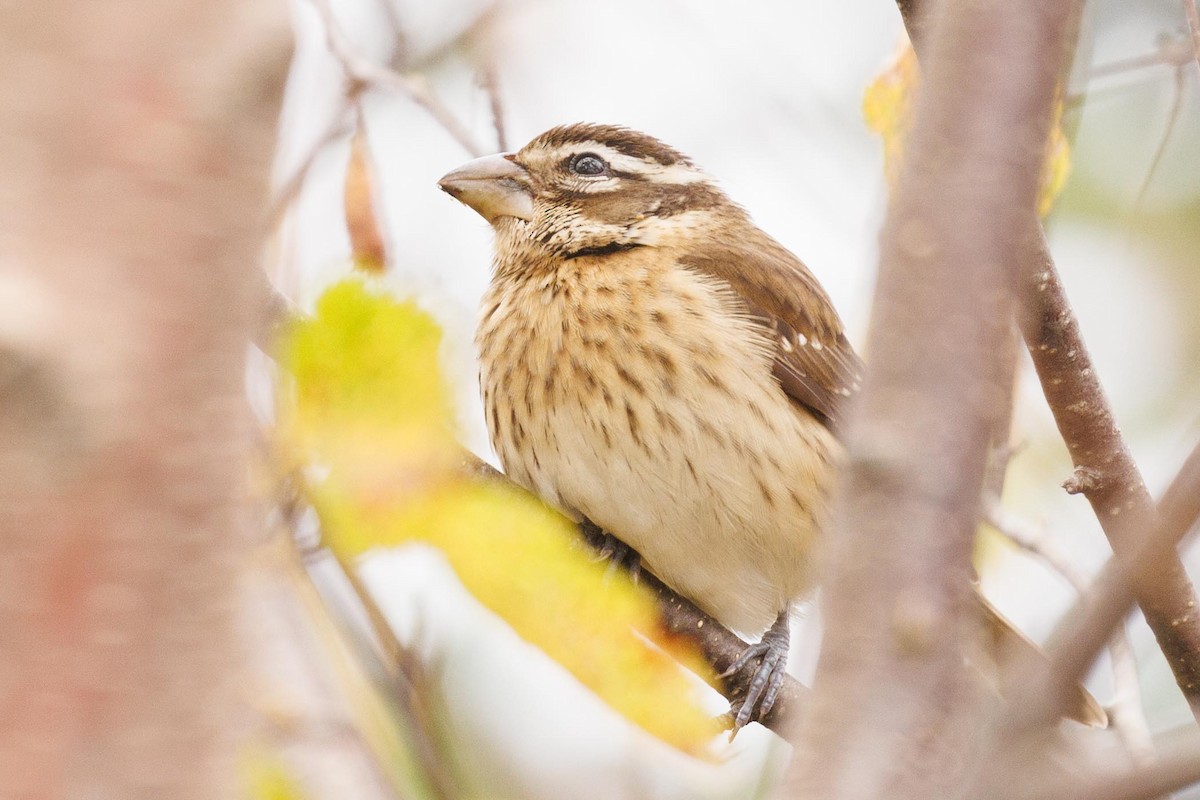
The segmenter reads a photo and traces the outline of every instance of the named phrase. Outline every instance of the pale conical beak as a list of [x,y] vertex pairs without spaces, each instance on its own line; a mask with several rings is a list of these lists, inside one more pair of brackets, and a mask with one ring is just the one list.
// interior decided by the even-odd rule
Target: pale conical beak
[[473,209],[491,223],[502,217],[514,217],[525,220],[531,220],[533,216],[533,206],[528,174],[524,168],[517,164],[506,154],[498,154],[472,160],[442,177],[438,184],[441,189]]

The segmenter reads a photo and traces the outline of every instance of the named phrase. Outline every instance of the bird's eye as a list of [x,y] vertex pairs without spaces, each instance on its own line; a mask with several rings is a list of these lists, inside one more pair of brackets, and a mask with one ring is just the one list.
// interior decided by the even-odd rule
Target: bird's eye
[[603,175],[608,172],[608,166],[603,159],[592,153],[582,153],[574,156],[569,160],[568,168],[573,174],[589,177]]

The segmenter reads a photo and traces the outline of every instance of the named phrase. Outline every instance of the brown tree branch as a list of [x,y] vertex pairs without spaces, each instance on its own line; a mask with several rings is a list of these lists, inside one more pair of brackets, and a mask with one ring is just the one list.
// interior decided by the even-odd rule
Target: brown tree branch
[[1045,781],[1023,780],[1016,792],[1011,774],[999,776],[989,792],[982,792],[977,796],[986,797],[1004,796],[1034,800],[1153,800],[1165,797],[1174,792],[1200,782],[1200,736],[1193,731],[1186,738],[1158,747],[1153,761],[1120,771],[1088,769]]
[[[1141,763],[1153,759],[1153,746],[1145,714],[1135,659],[1124,626],[1116,625],[1108,642],[1115,699],[1109,707],[1111,727],[1115,728],[1135,762]],[[985,499],[983,518],[985,522],[1023,551],[1040,561],[1070,585],[1081,598],[1089,589],[1089,579],[1034,525],[1006,511],[995,496]]]
[[[671,633],[684,636],[694,643],[718,676],[724,674],[745,651],[747,643],[697,607],[690,601],[673,591],[643,566],[639,566],[636,580],[654,593],[658,601],[664,627]],[[786,675],[777,699],[770,712],[763,718],[755,720],[785,738],[790,734],[806,689],[790,675]],[[755,659],[724,679],[720,679],[710,684],[736,706],[743,700],[761,659]],[[579,527],[588,544],[598,548],[603,544],[603,531],[588,520]]]
[[[1070,493],[1083,493],[1092,506],[1118,558],[1132,557],[1141,542],[1158,526],[1154,504],[1118,428],[1068,302],[1043,241],[1035,262],[1041,267],[1034,273],[1033,314],[1025,327],[1026,340],[1048,402],[1076,467],[1065,487]],[[1195,715],[1200,715],[1200,616],[1195,613],[1198,598],[1178,555],[1172,551],[1162,554],[1153,573],[1130,568],[1138,603]]]
[[[1047,645],[1048,664],[1041,668],[1033,664],[1017,681],[1023,688],[1021,702],[1013,706],[1008,722],[1010,735],[1020,735],[1045,725],[1057,717],[1075,683],[1093,662],[1114,628],[1129,611],[1136,595],[1134,587],[1150,583],[1179,559],[1175,549],[1200,518],[1200,446],[1196,446],[1159,503],[1156,528],[1125,555],[1112,557],[1093,583],[1093,589],[1081,598],[1060,624]],[[1185,610],[1176,621],[1180,626],[1188,624],[1198,613],[1194,607]]]
[[884,230],[876,298],[866,350],[871,354],[859,406],[848,433],[848,460],[834,528],[828,539],[830,570],[825,585],[827,627],[814,689],[804,715],[790,783],[791,796],[830,798],[923,798],[941,795],[979,754],[978,691],[961,665],[978,628],[972,600],[970,559],[990,437],[1010,395],[1012,377],[998,364],[1015,307],[1020,258],[1030,234],[1025,220],[1033,215],[1057,81],[1069,46],[1075,1],[1001,3],[968,1],[942,4],[928,36],[929,53],[903,168]]
[[[637,579],[657,596],[664,627],[672,633],[684,636],[696,645],[717,674],[723,674],[746,649],[747,642],[668,587],[642,566]],[[791,732],[802,701],[808,692],[793,676],[786,675],[778,697],[770,713],[758,722],[786,739]],[[734,704],[743,698],[761,660],[755,659],[713,686]],[[505,475],[468,452],[462,465],[463,471],[477,478],[502,481],[514,486]],[[600,544],[602,532],[589,521],[579,527],[583,538],[594,547]]]
[[[1021,317],[1023,333],[1048,403],[1076,468],[1064,486],[1069,492],[1085,494],[1116,554],[1127,554],[1155,527],[1153,503],[1138,469],[1120,433],[1043,236],[1028,251],[1027,288],[1022,297],[1027,306]],[[1198,598],[1178,556],[1170,555],[1163,561],[1161,574],[1147,577],[1137,588],[1138,603],[1195,715],[1200,719],[1200,615],[1194,614]],[[919,56],[922,51],[922,12],[920,0],[903,0],[897,3]],[[1028,225],[1036,226],[1032,214]]]

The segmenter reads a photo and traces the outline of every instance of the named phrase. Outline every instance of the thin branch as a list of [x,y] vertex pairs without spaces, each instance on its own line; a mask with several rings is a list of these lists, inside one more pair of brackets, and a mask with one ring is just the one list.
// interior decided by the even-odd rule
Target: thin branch
[[320,137],[315,140],[298,166],[279,187],[272,198],[265,216],[264,228],[272,232],[278,225],[303,188],[304,184],[316,161],[328,147],[351,131],[352,113],[359,92],[353,89],[343,98],[341,105]]
[[[1109,649],[1115,698],[1109,708],[1111,727],[1115,728],[1135,763],[1146,763],[1153,758],[1153,743],[1145,716],[1144,705],[1133,652],[1123,625],[1117,625],[1109,642]],[[986,523],[1023,551],[1042,562],[1045,566],[1060,577],[1081,596],[1089,590],[1089,579],[1080,572],[1066,555],[1058,549],[1041,528],[1003,508],[995,496],[984,502],[983,518]]]
[[1175,93],[1164,130],[1134,204],[1134,215],[1138,214],[1160,165],[1172,133],[1175,128],[1181,110],[1184,93],[1184,74],[1181,66],[1175,69]]
[[254,281],[257,298],[257,316],[256,323],[252,328],[252,342],[265,354],[273,356],[280,335],[292,321],[300,317],[302,313],[294,303],[275,288],[264,270],[258,270]]
[[393,43],[391,55],[388,59],[388,64],[394,69],[402,71],[408,67],[411,61],[411,45],[394,0],[379,0],[378,4],[387,20]]
[[1184,8],[1184,12],[1187,19],[1191,38],[1193,54],[1198,66],[1200,66],[1200,13],[1198,13],[1195,0],[1181,0]]
[[340,65],[352,85],[359,84],[380,88],[406,96],[427,111],[471,156],[480,156],[485,152],[475,140],[471,133],[431,90],[427,80],[420,74],[404,74],[372,61],[358,52],[340,27],[328,0],[309,0],[320,15],[325,31],[328,48]]
[[[399,640],[378,604],[351,564],[320,544],[322,533],[305,528],[304,510],[309,509],[303,495],[303,480],[295,475],[282,478],[277,508],[290,537],[297,564],[297,573],[322,600],[330,618],[344,634],[351,634],[355,655],[373,676],[382,693],[398,710],[411,733],[408,742],[434,797],[442,800],[462,796],[461,788],[448,764],[448,755],[439,751],[433,731],[435,724],[427,701],[429,681],[421,660]],[[324,558],[334,563],[343,577],[367,623],[368,631],[349,620],[353,613],[343,608],[339,613],[328,580],[313,567]]]
[[[697,646],[716,674],[721,675],[742,655],[748,645],[742,639],[667,586],[642,565],[638,571],[637,581],[653,592],[658,601],[664,627],[671,633],[685,636]],[[756,720],[785,738],[791,733],[790,725],[794,722],[802,699],[807,690],[792,676],[786,675],[776,702],[766,717]],[[735,705],[744,698],[761,659],[755,659],[731,675],[710,684]],[[597,548],[602,542],[603,532],[593,524],[586,522],[580,528],[585,540]]]
[[330,551],[366,616],[373,636],[383,653],[382,664],[389,683],[390,694],[398,701],[411,721],[416,735],[412,744],[417,757],[436,797],[442,800],[463,796],[462,788],[447,766],[448,757],[437,745],[433,732],[436,724],[427,699],[429,694],[421,688],[430,684],[421,660],[399,640],[382,610],[352,564]]
[[1091,67],[1088,71],[1087,80],[1095,80],[1154,66],[1169,65],[1176,65],[1170,57],[1161,49],[1153,53],[1121,59]]
[[1109,707],[1110,726],[1115,730],[1135,764],[1147,764],[1155,759],[1153,742],[1145,713],[1144,699],[1141,689],[1136,659],[1124,624],[1118,624],[1109,642],[1109,649],[1114,687],[1114,698]]
[[499,151],[506,152],[508,148],[503,104],[499,86],[497,73],[494,64],[489,63],[480,70],[480,82],[488,98],[490,111]]
[[1137,765],[1127,771],[1099,773],[1091,769],[1084,774],[1075,774],[1039,787],[1030,797],[1039,800],[1153,800],[1200,782],[1200,736],[1194,733],[1184,740],[1161,748],[1152,763]]
[[[1094,582],[1091,590],[1083,595],[1059,625],[1047,645],[1048,666],[1032,665],[1014,683],[1024,687],[1022,702],[1013,705],[1007,723],[1010,734],[1020,734],[1048,724],[1057,718],[1076,682],[1093,662],[1113,630],[1129,611],[1134,600],[1133,588],[1161,578],[1171,565],[1178,562],[1176,548],[1200,518],[1200,446],[1196,446],[1159,503],[1156,528],[1124,555],[1112,557]],[[1168,626],[1185,627],[1199,615],[1194,605],[1182,610],[1179,617],[1167,621]],[[1185,687],[1194,693],[1196,687]]]
[[[1076,468],[1064,486],[1069,493],[1082,493],[1088,499],[1118,558],[1126,558],[1139,551],[1140,544],[1157,526],[1155,508],[1139,470],[1121,435],[1043,237],[1032,254],[1031,289],[1026,296],[1029,310],[1023,321],[1027,345],[1055,420]],[[1145,576],[1139,568],[1127,571],[1139,581],[1135,586],[1139,605],[1195,715],[1200,715],[1200,616],[1195,613],[1198,598],[1178,555],[1172,551],[1159,554],[1159,572]],[[1115,624],[1121,613],[1110,619]]]
[[[748,644],[727,628],[668,587],[642,565],[639,570],[638,581],[652,591],[657,598],[664,626],[669,632],[687,637],[697,646],[716,674],[723,674],[745,650]],[[787,738],[808,690],[792,676],[786,675],[778,697],[769,714],[759,722],[782,737]],[[741,700],[760,663],[756,658],[714,686],[733,704]],[[464,453],[462,468],[465,473],[478,478],[509,482],[506,476],[470,453]],[[591,544],[597,544],[602,532],[589,522],[580,527],[582,537]]]

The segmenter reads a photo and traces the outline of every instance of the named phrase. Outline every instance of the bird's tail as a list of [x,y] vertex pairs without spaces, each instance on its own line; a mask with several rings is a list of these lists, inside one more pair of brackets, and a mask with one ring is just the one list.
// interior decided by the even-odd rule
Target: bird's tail
[[[1031,655],[1046,661],[1047,655],[1036,643],[1017,628],[977,590],[976,594],[982,607],[991,653],[1001,672],[1015,665],[1028,662]],[[1102,706],[1082,685],[1078,685],[1077,690],[1065,712],[1068,717],[1091,727],[1107,727],[1108,717]]]

